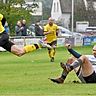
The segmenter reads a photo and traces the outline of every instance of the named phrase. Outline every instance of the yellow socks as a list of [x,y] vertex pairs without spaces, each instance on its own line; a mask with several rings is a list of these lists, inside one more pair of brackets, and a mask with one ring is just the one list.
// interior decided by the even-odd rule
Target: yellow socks
[[53,49],[49,50],[49,56],[50,58],[54,57],[55,53],[55,51],[56,50]]

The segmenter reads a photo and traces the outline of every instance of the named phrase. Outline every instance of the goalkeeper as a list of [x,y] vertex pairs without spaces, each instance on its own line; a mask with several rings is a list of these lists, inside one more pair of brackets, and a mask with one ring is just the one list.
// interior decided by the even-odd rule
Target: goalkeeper
[[6,19],[1,13],[0,15],[0,46],[7,50],[8,51],[18,56],[20,56],[24,55],[24,54],[35,50],[42,47],[46,47],[51,48],[51,46],[47,44],[42,41],[39,42],[39,44],[28,45],[23,48],[18,48],[18,46],[16,46],[13,42],[9,41],[9,34],[8,36],[7,31],[6,33],[4,27],[6,20]]
[[60,63],[62,68],[63,68],[63,70],[62,74],[59,78],[53,79],[49,79],[52,81],[59,84],[62,84],[66,78],[69,72],[72,72],[70,71],[74,70],[76,74],[83,84],[84,83],[96,83],[96,64],[95,66],[96,62],[96,45],[94,46],[92,51],[93,55],[82,55],[78,53],[71,48],[70,44],[66,44],[66,46],[68,50],[74,57],[69,58],[66,64],[62,63],[63,62]]

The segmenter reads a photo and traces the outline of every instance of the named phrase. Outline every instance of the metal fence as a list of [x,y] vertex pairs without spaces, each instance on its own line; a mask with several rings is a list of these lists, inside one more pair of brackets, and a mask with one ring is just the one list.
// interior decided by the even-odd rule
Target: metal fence
[[[61,47],[65,45],[63,44],[69,43],[74,46],[88,46],[96,43],[96,36],[85,36],[83,37],[78,36],[74,37],[58,37],[57,40],[57,47]],[[34,37],[30,36],[12,36],[14,37],[10,37],[10,40],[16,44],[17,46],[21,48],[25,46],[25,45],[29,45],[38,43],[40,39],[45,38],[41,36],[36,37],[38,36]],[[6,51],[4,49],[0,47],[0,51]]]

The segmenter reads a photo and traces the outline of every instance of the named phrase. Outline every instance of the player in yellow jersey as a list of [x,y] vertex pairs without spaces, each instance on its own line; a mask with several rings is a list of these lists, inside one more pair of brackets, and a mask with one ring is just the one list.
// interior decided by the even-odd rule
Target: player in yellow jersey
[[0,46],[7,50],[8,51],[18,56],[22,56],[24,54],[35,50],[44,46],[45,47],[51,48],[52,47],[47,44],[45,44],[45,43],[40,41],[38,44],[28,45],[23,48],[18,48],[18,46],[16,46],[13,42],[9,41],[9,37],[7,33],[5,31],[4,27],[6,20],[6,19],[1,13],[0,16]]
[[53,48],[49,49],[48,47],[48,52],[50,59],[51,62],[54,62],[54,57],[56,52],[55,48],[56,50],[57,40],[57,36],[59,28],[58,27],[54,22],[55,21],[51,18],[49,18],[48,23],[45,27],[44,25],[44,34],[46,38],[47,44],[48,44]]

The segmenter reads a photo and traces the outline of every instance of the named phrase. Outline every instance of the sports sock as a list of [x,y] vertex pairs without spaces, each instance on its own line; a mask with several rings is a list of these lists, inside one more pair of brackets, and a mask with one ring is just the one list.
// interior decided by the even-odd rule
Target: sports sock
[[34,44],[32,45],[28,45],[24,46],[24,49],[26,53],[31,52],[39,48],[40,48],[39,44]]
[[53,56],[55,56],[56,50],[54,48]]
[[75,60],[70,66],[71,71],[72,70],[77,67],[81,65],[83,64],[81,63],[83,63],[81,59],[79,59]]
[[67,78],[68,72],[65,72],[64,69],[61,76],[61,78],[65,80],[66,76]]
[[49,57],[51,58],[51,53],[50,55],[51,51],[52,50],[48,50]]
[[51,58],[54,57],[54,51],[53,47],[50,51],[50,54]]

